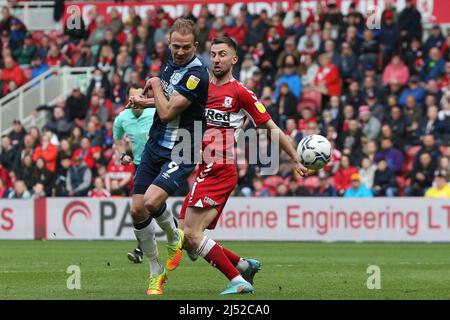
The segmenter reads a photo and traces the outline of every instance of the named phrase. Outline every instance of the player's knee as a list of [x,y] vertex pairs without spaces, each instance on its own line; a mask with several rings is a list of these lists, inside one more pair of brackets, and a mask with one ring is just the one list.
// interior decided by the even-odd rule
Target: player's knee
[[133,223],[139,223],[145,221],[147,218],[148,220],[148,212],[146,211],[144,206],[131,205],[131,210],[130,210]]
[[144,206],[147,211],[151,214],[157,213],[160,208],[162,206],[154,201],[150,200],[147,200],[144,202]]

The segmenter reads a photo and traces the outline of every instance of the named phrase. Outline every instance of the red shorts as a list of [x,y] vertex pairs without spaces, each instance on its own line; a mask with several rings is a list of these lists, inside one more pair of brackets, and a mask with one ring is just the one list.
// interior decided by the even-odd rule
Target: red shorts
[[210,229],[214,229],[226,203],[230,195],[237,184],[238,178],[235,164],[216,164],[214,163],[209,165],[201,164],[193,184],[190,192],[186,197],[181,210],[179,217],[182,221],[185,217],[187,207],[195,207],[199,208],[216,207],[218,214],[212,223],[206,228]]

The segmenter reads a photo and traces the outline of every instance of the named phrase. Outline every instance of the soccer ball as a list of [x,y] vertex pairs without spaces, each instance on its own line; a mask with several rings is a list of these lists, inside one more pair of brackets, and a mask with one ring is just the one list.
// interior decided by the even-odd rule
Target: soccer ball
[[299,156],[300,161],[306,168],[314,170],[318,170],[324,167],[329,161],[331,157],[332,148],[330,143],[328,139],[321,135],[317,135],[313,134],[305,137],[299,143],[297,148],[297,152]]

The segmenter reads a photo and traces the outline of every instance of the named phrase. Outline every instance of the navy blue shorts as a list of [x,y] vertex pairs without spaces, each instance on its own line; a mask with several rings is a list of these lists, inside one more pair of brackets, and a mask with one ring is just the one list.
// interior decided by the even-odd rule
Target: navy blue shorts
[[171,150],[163,147],[156,143],[148,139],[141,157],[141,161],[136,171],[134,178],[133,194],[145,194],[146,191],[151,184],[155,185],[163,189],[170,195],[174,193],[179,187],[181,183],[186,180],[194,169],[197,164],[177,164],[171,160]]

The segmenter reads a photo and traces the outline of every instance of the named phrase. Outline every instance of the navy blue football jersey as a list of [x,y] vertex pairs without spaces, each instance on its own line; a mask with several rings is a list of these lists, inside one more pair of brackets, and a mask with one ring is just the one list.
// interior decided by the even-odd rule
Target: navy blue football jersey
[[162,71],[160,77],[163,90],[168,101],[175,91],[192,101],[192,104],[173,120],[164,124],[160,119],[157,113],[155,113],[155,118],[149,133],[149,138],[166,148],[171,149],[179,142],[178,130],[181,128],[188,130],[191,134],[191,141],[194,142],[194,121],[201,122],[202,136],[206,127],[205,109],[208,94],[209,78],[207,68],[196,55],[186,66],[181,66],[174,64],[171,56]]

